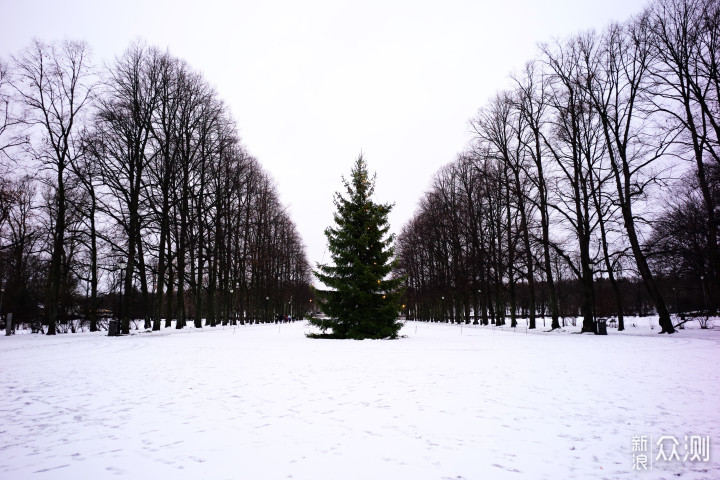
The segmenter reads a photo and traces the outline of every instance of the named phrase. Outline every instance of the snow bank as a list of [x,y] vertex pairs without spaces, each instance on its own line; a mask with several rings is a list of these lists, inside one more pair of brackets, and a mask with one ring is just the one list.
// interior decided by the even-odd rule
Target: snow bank
[[[407,322],[401,333],[407,337],[394,341],[352,341],[305,339],[305,323],[142,332],[117,338],[87,333],[54,336],[22,335],[0,338],[0,479],[148,478],[181,479],[370,479],[682,478],[687,479],[720,478],[720,414],[719,331],[688,328],[671,336],[655,334],[645,319],[621,333],[609,328],[609,336],[571,334],[579,327],[552,333],[517,329]],[[657,439],[664,435],[677,437],[682,458],[684,435],[710,436],[709,461],[655,461]],[[634,472],[633,437],[647,436],[648,471]]]

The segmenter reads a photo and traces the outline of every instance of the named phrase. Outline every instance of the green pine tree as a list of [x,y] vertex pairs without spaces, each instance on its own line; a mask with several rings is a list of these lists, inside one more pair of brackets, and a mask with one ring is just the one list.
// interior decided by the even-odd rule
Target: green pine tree
[[369,179],[366,162],[360,154],[351,172],[351,178],[349,182],[343,177],[347,198],[336,192],[334,202],[337,210],[334,216],[334,226],[325,230],[333,265],[317,264],[318,270],[313,274],[330,289],[320,292],[320,307],[329,319],[312,319],[311,323],[321,329],[324,334],[311,336],[360,339],[371,338],[396,338],[402,324],[398,320],[402,292],[399,288],[404,279],[388,277],[395,266],[393,242],[395,235],[388,235],[389,230],[388,215],[392,208],[391,204],[376,204],[371,199],[374,191],[375,177]]

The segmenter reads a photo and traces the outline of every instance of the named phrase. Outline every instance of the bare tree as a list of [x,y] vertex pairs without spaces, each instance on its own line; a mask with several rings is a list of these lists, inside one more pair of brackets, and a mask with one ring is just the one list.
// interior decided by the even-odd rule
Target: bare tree
[[12,150],[27,143],[27,137],[23,135],[19,128],[23,125],[23,111],[16,107],[12,97],[13,87],[10,68],[4,60],[0,57],[0,160],[10,158]]
[[544,140],[548,126],[547,112],[548,102],[549,76],[534,63],[528,63],[523,78],[517,85],[517,107],[524,120],[527,130],[527,134],[522,140],[526,153],[531,160],[532,170],[528,170],[527,177],[534,185],[538,195],[527,199],[537,207],[540,217],[540,230],[539,240],[542,246],[543,267],[548,294],[552,329],[560,328],[558,299],[553,274],[551,254],[552,242],[550,236],[550,219],[549,184],[546,171],[547,167],[547,153]]
[[641,16],[623,25],[615,24],[608,28],[600,43],[586,42],[583,48],[589,66],[584,85],[600,118],[607,147],[609,163],[615,179],[617,199],[620,206],[627,235],[638,271],[658,313],[662,333],[674,333],[674,329],[665,302],[649,267],[641,244],[633,207],[637,199],[646,193],[646,189],[656,178],[648,172],[650,167],[663,154],[668,145],[664,138],[652,142],[644,128],[642,103],[646,101],[647,74],[651,59],[647,33],[647,17]]
[[717,61],[718,21],[720,9],[707,0],[660,0],[650,7],[648,24],[650,28],[652,52],[657,61],[652,64],[649,73],[653,81],[653,102],[663,121],[660,128],[678,129],[676,144],[680,158],[690,157],[694,160],[698,184],[707,211],[712,213],[708,216],[707,241],[709,258],[711,267],[707,273],[710,295],[716,305],[718,301],[718,290],[720,286],[720,248],[718,244],[718,220],[714,213],[717,201],[710,187],[706,164],[706,156],[720,162],[720,129],[716,119],[718,102],[717,66],[712,63]]
[[45,268],[38,268],[40,261],[38,254],[39,244],[42,239],[41,225],[38,220],[38,210],[35,199],[37,184],[33,178],[26,176],[14,181],[5,179],[0,186],[0,207],[4,213],[4,220],[0,222],[0,281],[5,291],[3,306],[3,312],[14,312],[16,321],[30,321],[37,312],[39,287],[37,279],[45,280]]
[[129,318],[134,298],[134,277],[139,276],[143,296],[144,314],[148,316],[148,289],[142,242],[143,212],[147,206],[141,204],[145,169],[149,161],[148,148],[151,132],[151,119],[158,101],[157,77],[159,52],[134,43],[124,54],[117,59],[104,84],[104,91],[98,102],[97,125],[97,137],[103,182],[111,192],[111,202],[107,204],[106,211],[121,228],[124,235],[114,244],[117,253],[113,261],[127,260],[124,278],[123,315],[121,327],[123,333],[129,333]]
[[594,193],[593,172],[599,169],[600,163],[605,154],[604,141],[597,114],[593,108],[587,94],[583,89],[581,80],[585,75],[580,46],[582,37],[574,37],[563,43],[556,44],[552,50],[548,47],[543,48],[545,59],[552,73],[549,100],[552,110],[552,127],[551,136],[544,136],[545,143],[560,172],[556,189],[557,202],[553,206],[574,235],[572,245],[578,249],[577,262],[573,261],[573,255],[556,245],[557,254],[566,260],[568,266],[581,284],[581,310],[583,318],[582,332],[591,332],[595,330],[594,293],[594,274],[596,260],[592,248],[596,210],[593,203]]
[[99,194],[102,173],[98,159],[98,152],[95,140],[89,131],[84,131],[82,138],[82,147],[81,154],[71,166],[72,171],[83,192],[78,202],[72,207],[81,213],[81,225],[78,234],[79,240],[84,246],[87,252],[86,274],[84,280],[89,286],[89,303],[88,308],[89,326],[90,332],[98,330],[99,259],[100,251],[99,243],[100,231],[98,224],[98,219],[101,209]]
[[15,90],[20,102],[28,109],[25,123],[33,133],[43,138],[35,148],[34,157],[39,159],[43,168],[51,175],[55,217],[53,223],[46,307],[49,335],[55,334],[61,294],[62,264],[64,255],[67,206],[65,185],[69,172],[69,166],[77,159],[79,145],[77,134],[82,125],[82,115],[88,110],[93,89],[93,78],[88,56],[88,48],[85,43],[70,41],[54,44],[46,44],[35,40],[32,45],[13,59],[17,76]]

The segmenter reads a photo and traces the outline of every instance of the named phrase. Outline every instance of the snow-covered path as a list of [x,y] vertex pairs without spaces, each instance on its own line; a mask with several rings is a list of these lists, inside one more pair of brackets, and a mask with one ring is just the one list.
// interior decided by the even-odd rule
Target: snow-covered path
[[[720,478],[720,331],[687,330],[661,337],[641,328],[603,336],[535,332],[528,334],[477,327],[449,325],[407,323],[399,341],[349,341],[306,339],[304,322],[292,324],[145,333],[116,338],[90,333],[58,336],[19,335],[0,338],[0,479],[160,478],[177,479],[379,479],[674,478],[695,479]],[[710,436],[710,461],[655,462],[647,472],[633,471],[632,437],[648,438],[648,469],[658,450],[654,441],[664,434],[679,439],[681,458],[684,435]]]

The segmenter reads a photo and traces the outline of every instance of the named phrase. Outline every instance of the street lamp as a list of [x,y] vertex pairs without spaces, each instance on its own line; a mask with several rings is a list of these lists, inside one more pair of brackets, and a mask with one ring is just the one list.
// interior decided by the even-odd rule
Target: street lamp
[[228,317],[233,317],[233,297],[234,289],[232,288],[229,289],[230,297],[230,306],[228,314]]
[[445,320],[445,310],[444,303],[445,297],[443,296],[441,296],[442,303],[441,308],[442,308],[441,317],[441,322],[444,322]]
[[702,287],[703,297],[703,303],[704,309],[707,309],[707,299],[705,286],[704,279],[705,279],[704,275],[701,275],[700,278]]
[[5,288],[4,287],[0,287],[0,319],[2,319],[2,304],[4,293]]
[[[233,325],[237,324],[237,318],[239,314],[238,310],[240,309],[240,305],[238,304],[237,308],[235,310],[235,319]],[[240,296],[239,283],[237,280],[235,283],[235,289],[237,293],[238,297]],[[241,317],[241,324],[244,325],[244,314],[242,319]],[[234,297],[232,300],[234,307]]]
[[[119,306],[118,311],[119,315],[118,324],[118,335],[123,331],[123,323],[122,300],[124,286],[123,283],[123,272],[127,267],[127,262],[119,262],[118,264],[120,271],[119,301]],[[129,331],[129,324],[128,329]]]
[[266,296],[265,301],[266,299],[265,310],[265,322],[268,323],[269,323],[268,309],[269,296]]

